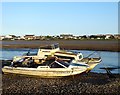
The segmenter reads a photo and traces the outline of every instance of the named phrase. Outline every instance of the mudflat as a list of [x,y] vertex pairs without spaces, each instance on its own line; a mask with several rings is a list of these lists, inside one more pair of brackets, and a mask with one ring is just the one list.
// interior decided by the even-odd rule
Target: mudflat
[[13,41],[1,41],[0,43],[0,47],[3,48],[40,48],[38,47],[43,46],[55,43],[59,43],[60,47],[63,49],[68,49],[83,50],[95,50],[110,51],[120,51],[120,47],[119,49],[120,45],[119,40],[46,40],[40,41],[42,40],[27,41],[21,40],[19,41],[17,40]]

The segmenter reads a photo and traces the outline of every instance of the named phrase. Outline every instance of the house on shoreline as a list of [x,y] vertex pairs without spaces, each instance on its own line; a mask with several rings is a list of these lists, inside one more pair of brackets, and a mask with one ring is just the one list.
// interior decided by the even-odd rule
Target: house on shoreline
[[34,40],[35,39],[35,35],[26,35],[24,36],[25,40]]
[[97,35],[93,35],[85,36],[87,35],[79,36],[75,36],[71,34],[60,34],[62,35],[52,36],[48,36],[50,35],[44,36],[40,36],[30,35],[20,36],[10,35],[0,36],[0,40],[55,40],[59,39],[68,40],[86,40],[84,39],[91,40],[108,40],[112,39],[119,40],[120,38],[120,34],[116,34],[114,35],[110,34],[102,35],[103,34]]

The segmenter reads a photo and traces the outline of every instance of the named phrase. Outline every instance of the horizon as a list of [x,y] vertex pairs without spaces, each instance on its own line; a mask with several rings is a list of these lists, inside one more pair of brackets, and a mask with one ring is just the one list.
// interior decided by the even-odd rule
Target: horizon
[[32,35],[49,35],[51,36],[63,34],[83,35],[90,35],[109,34],[118,34],[118,3],[116,2],[58,2],[60,3],[56,2],[43,2],[18,2],[3,2],[2,5],[2,31],[1,30],[2,35],[9,35],[7,34],[16,35],[20,35],[22,36],[27,34]]
[[114,35],[112,36],[116,35],[120,35],[119,33],[115,33],[117,34],[96,34],[84,35],[80,35],[68,34],[64,34],[52,35],[40,35],[30,34],[20,35],[8,34],[4,35],[0,35],[1,36],[8,36],[12,35],[17,36],[24,36],[28,35],[39,36],[55,36],[66,35],[79,36],[93,36],[91,35],[98,36],[102,35],[100,36],[104,35],[102,36],[107,35]]

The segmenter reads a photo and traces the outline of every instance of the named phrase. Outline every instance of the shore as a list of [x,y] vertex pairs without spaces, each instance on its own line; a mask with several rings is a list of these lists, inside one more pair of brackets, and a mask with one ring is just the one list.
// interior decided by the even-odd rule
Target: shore
[[1,48],[39,48],[40,46],[44,46],[49,44],[58,43],[59,43],[60,47],[63,49],[67,49],[82,50],[93,50],[108,51],[120,51],[120,45],[118,40],[51,40],[47,41],[43,40],[44,41],[35,40],[37,41],[2,41],[0,47]]
[[[114,95],[118,95],[120,94],[120,90],[118,89],[120,86],[120,74],[113,74],[114,78],[108,78],[110,77],[106,74],[100,73],[95,73],[92,72],[88,73],[83,73],[79,75],[67,77],[59,78],[44,78],[29,76],[24,75],[8,74],[2,74],[2,95],[38,95],[78,95],[82,94],[87,95],[92,94],[99,95],[103,94],[107,95],[111,94]],[[11,60],[8,61],[4,60],[5,61],[1,60],[3,61],[0,61],[1,65],[3,63],[10,64]]]
[[118,90],[118,87],[120,87],[120,75],[113,75],[117,78],[110,78],[106,75],[108,74],[101,74],[93,73],[89,72],[91,73],[77,75],[73,77],[73,76],[61,78],[50,78],[52,79],[46,78],[48,79],[37,77],[33,77],[20,75],[8,74],[3,74],[2,77],[2,95],[15,95],[13,94],[19,95],[17,94],[26,95],[75,95],[82,94],[87,95],[92,94],[99,95],[103,94],[107,95],[110,94],[114,95],[118,95],[120,94],[120,90]]

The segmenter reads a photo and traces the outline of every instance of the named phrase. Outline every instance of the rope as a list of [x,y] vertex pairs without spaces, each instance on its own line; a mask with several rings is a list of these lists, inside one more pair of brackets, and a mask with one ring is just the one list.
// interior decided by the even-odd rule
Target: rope
[[[100,51],[99,54],[98,51],[94,51],[94,52],[90,54],[86,57],[83,58],[88,58],[88,59],[87,63],[92,59],[88,57],[90,57],[90,56],[94,54],[94,53],[98,54],[99,57],[100,58],[101,58],[100,55]],[[96,53],[96,52],[97,52],[97,53]]]
[[107,67],[102,61],[103,66],[104,64],[105,69],[103,69],[107,71],[106,72],[110,79],[111,78],[115,78],[115,77]]
[[[84,58],[87,58],[94,54],[95,53],[99,51],[94,51],[94,52],[90,54],[86,57]],[[100,52],[99,55],[100,57]]]

